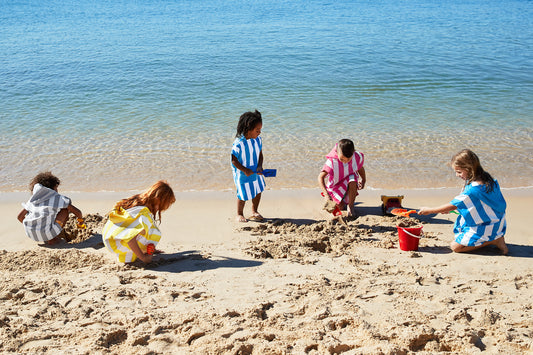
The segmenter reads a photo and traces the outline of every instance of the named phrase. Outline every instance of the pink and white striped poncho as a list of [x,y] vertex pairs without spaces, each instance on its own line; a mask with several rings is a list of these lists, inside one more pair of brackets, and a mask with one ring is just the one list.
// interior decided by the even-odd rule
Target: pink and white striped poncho
[[353,181],[357,182],[359,177],[358,171],[363,165],[364,161],[364,157],[363,153],[355,151],[350,162],[346,163],[340,162],[337,152],[337,145],[336,145],[326,157],[327,159],[322,169],[327,175],[326,188],[329,194],[336,203],[340,203],[344,197],[345,202],[348,202],[348,197],[346,194],[349,182]]

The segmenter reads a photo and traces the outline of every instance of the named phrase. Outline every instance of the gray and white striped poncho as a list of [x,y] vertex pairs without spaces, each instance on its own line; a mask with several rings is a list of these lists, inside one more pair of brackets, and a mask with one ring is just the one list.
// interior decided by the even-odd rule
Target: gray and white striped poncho
[[62,227],[54,221],[58,213],[61,209],[66,208],[70,205],[71,201],[68,197],[61,195],[55,191],[36,183],[33,189],[33,193],[30,199],[26,203],[22,203],[23,208],[28,211],[23,221],[24,228],[26,233],[29,238],[38,242],[44,242],[53,239],[61,232]]

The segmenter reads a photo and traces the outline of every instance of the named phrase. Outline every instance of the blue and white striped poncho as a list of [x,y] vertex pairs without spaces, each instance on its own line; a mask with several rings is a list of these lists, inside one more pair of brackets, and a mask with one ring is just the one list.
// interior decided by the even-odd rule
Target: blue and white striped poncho
[[[255,172],[258,166],[258,162],[261,150],[262,150],[262,140],[260,136],[254,139],[247,139],[243,136],[240,137],[235,139],[232,148],[232,155],[234,155],[243,166]],[[250,200],[260,193],[265,190],[265,183],[264,176],[255,173],[249,176],[246,175],[232,164],[232,169],[234,181],[237,189],[237,197],[241,200],[245,201]]]
[[455,242],[464,246],[477,246],[504,236],[506,229],[506,220],[505,216],[506,202],[501,192],[498,182],[495,181],[494,188],[491,192],[487,192],[486,186],[476,182],[466,185],[463,191],[451,201],[452,205],[456,206],[460,215],[457,219],[454,226]]

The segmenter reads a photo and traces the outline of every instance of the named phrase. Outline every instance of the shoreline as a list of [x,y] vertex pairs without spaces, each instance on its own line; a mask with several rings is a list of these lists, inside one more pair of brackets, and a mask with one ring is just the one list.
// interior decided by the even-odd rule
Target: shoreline
[[[360,196],[387,195],[400,195],[410,193],[417,195],[421,195],[425,193],[432,194],[441,192],[458,194],[463,186],[456,187],[435,187],[413,188],[384,189],[380,188],[366,188],[360,191]],[[60,188],[59,193],[68,196],[77,196],[82,200],[101,198],[107,199],[116,197],[120,199],[144,191],[142,190],[117,190],[113,191],[105,190],[95,191],[61,190]],[[263,194],[272,194],[277,195],[285,193],[291,194],[295,193],[314,194],[319,193],[319,188],[315,187],[289,188],[271,188],[267,187]],[[212,194],[216,196],[231,194],[235,194],[235,188],[228,189],[214,190],[174,190],[175,196],[205,195]],[[0,203],[17,200],[23,198],[22,202],[32,194],[28,191],[24,191],[16,190],[14,191],[0,191]],[[533,186],[523,186],[519,187],[502,187],[501,189],[505,194],[514,195],[529,195],[533,197]]]

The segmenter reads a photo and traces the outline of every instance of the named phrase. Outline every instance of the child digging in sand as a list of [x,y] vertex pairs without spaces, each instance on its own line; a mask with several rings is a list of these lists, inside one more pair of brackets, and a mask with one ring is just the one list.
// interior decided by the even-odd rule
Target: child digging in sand
[[465,184],[461,194],[455,197],[450,203],[435,208],[423,207],[417,213],[421,215],[440,213],[446,213],[457,210],[459,214],[454,226],[455,239],[450,246],[454,252],[466,252],[481,248],[488,245],[496,245],[504,255],[508,253],[508,249],[505,243],[504,237],[506,230],[506,220],[505,216],[506,202],[501,192],[498,182],[487,172],[482,168],[478,156],[470,150],[464,149],[452,157],[451,164],[457,176],[464,180]]
[[63,227],[68,219],[70,213],[74,214],[78,219],[78,228],[84,228],[84,222],[82,212],[72,204],[68,197],[61,195],[57,192],[60,180],[50,172],[43,172],[34,177],[30,183],[30,191],[32,191],[32,195],[28,202],[22,204],[23,208],[18,215],[18,219],[24,226],[26,234],[29,238],[38,242],[43,242],[49,245],[53,245],[60,242],[60,238],[63,234]]
[[105,225],[102,232],[102,236],[104,244],[110,251],[116,254],[119,262],[126,263],[133,262],[137,258],[146,263],[150,263],[156,246],[161,238],[161,233],[155,222],[161,220],[161,213],[169,208],[175,201],[175,197],[172,189],[165,181],[158,181],[145,192],[122,200],[115,205],[114,210],[109,213],[109,219]]
[[248,222],[244,215],[244,207],[247,200],[252,200],[252,212],[248,220],[256,221],[260,222],[264,219],[258,211],[262,191],[265,189],[265,183],[262,165],[263,161],[262,146],[262,140],[259,136],[262,128],[262,120],[261,113],[256,110],[255,112],[246,112],[240,116],[237,128],[236,138],[233,144],[231,154],[231,159],[233,176],[237,191],[237,214],[236,221],[241,222]]
[[[355,151],[354,143],[348,139],[341,139],[326,157],[327,159],[318,177],[318,182],[327,203],[331,200],[338,205],[342,210],[347,203],[348,209],[348,215],[355,217],[356,214],[354,205],[356,196],[358,195],[358,191],[364,188],[366,181],[366,174],[363,165],[364,161],[364,157],[363,153]],[[361,178],[360,182],[357,180]]]

